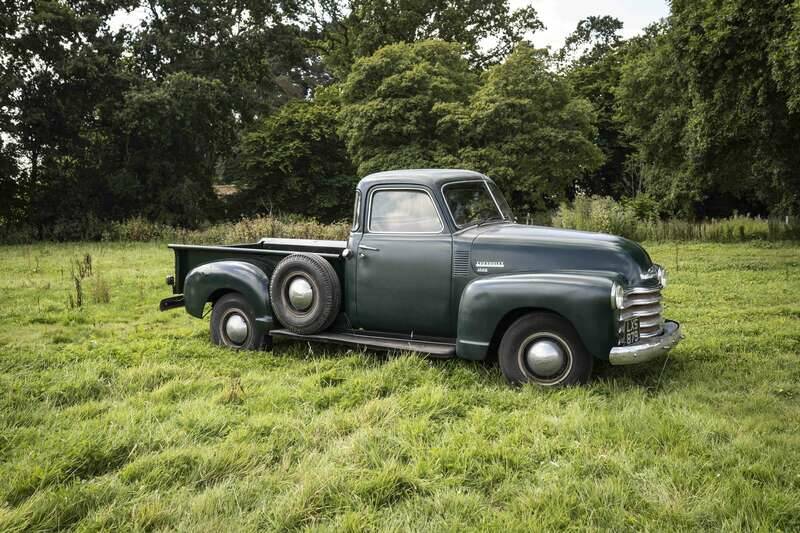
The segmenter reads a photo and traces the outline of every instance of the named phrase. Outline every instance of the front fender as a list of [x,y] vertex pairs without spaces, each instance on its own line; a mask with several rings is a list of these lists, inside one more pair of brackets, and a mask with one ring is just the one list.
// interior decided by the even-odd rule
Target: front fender
[[606,359],[616,340],[615,313],[611,306],[610,293],[616,274],[555,272],[502,275],[476,278],[465,287],[459,306],[457,334],[457,354],[462,358],[476,360],[484,359],[496,330],[502,319],[512,313],[527,309],[553,312],[563,317],[573,325],[588,351],[596,358]]
[[254,312],[257,321],[265,331],[271,328],[274,322],[272,317],[269,293],[269,279],[265,272],[253,264],[240,261],[219,261],[201,265],[191,270],[185,278],[184,287],[185,306],[189,314],[199,318],[203,316],[204,305],[216,294],[233,291],[241,294],[250,305]]

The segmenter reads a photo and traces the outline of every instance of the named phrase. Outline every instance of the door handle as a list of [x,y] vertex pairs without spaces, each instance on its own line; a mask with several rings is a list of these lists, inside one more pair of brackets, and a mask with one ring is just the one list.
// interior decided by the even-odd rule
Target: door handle
[[359,245],[359,249],[364,250],[377,252],[380,251],[378,248],[373,247],[361,244]]

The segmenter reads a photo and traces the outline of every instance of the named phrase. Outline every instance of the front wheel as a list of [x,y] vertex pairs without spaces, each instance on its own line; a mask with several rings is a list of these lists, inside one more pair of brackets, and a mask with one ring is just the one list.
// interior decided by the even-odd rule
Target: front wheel
[[255,317],[251,307],[239,293],[229,293],[218,299],[213,305],[210,324],[211,341],[218,345],[241,350],[260,350],[267,344],[268,337],[258,332],[255,326]]
[[584,346],[577,333],[569,322],[555,315],[546,313],[531,313],[516,320],[508,329],[502,338],[498,351],[498,356],[501,369],[507,380],[513,384],[535,383],[542,386],[555,387],[572,385],[587,382],[592,372],[593,359]]

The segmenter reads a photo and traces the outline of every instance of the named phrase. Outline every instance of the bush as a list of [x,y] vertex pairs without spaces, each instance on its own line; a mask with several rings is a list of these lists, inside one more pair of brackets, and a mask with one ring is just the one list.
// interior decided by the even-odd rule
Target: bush
[[222,223],[195,230],[189,230],[156,223],[152,223],[140,218],[136,218],[121,222],[112,223],[102,237],[107,241],[142,241],[200,243],[238,243],[253,242],[266,237],[303,238],[345,240],[349,232],[350,224],[345,222],[322,224],[313,219],[306,219],[294,216],[277,217],[271,216],[259,216],[261,217],[243,218],[236,222]]
[[789,221],[737,215],[724,219],[713,219],[701,222],[691,222],[675,219],[663,220],[658,217],[658,204],[651,197],[642,196],[619,203],[608,197],[594,197],[578,196],[572,204],[562,204],[550,221],[554,227],[609,233],[640,241],[694,241],[733,242],[753,240],[767,240],[771,241],[800,239],[800,221],[790,218]]
[[[800,221],[795,218],[788,221],[740,216],[702,222],[691,222],[680,220],[661,220],[658,215],[658,205],[652,198],[643,197],[617,202],[610,198],[578,196],[572,204],[562,204],[549,221],[554,227],[616,234],[639,241],[690,241],[733,242],[752,240],[766,240],[771,241],[800,239]],[[149,221],[141,217],[102,224],[94,218],[86,228],[73,228],[68,232],[61,226],[39,231],[27,226],[20,227],[0,226],[0,243],[9,244],[29,243],[39,240],[96,240],[130,242],[167,242],[201,244],[228,244],[254,242],[266,237],[301,238],[343,240],[348,236],[350,224],[344,221],[324,225],[316,220],[292,215],[288,216],[260,216],[211,225],[192,230]],[[548,224],[548,220],[529,216],[527,222]]]

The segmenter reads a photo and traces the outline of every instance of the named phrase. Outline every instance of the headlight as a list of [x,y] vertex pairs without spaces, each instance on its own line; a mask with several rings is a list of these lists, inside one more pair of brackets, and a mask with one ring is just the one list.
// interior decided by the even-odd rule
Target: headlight
[[659,267],[657,272],[658,280],[662,288],[666,288],[668,279],[667,278],[667,274],[665,268],[664,268],[660,266]]
[[611,302],[612,308],[618,310],[623,308],[624,302],[624,290],[622,286],[616,282],[612,283],[611,296]]

